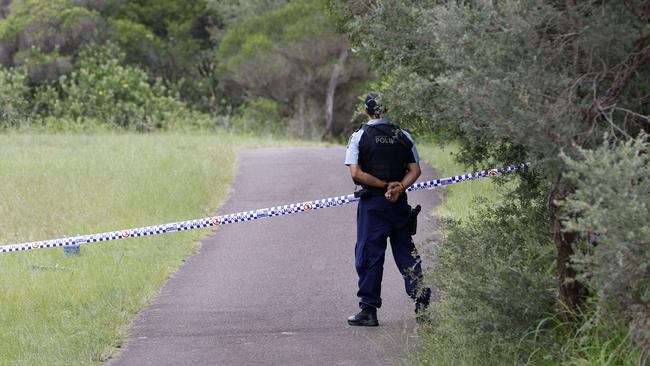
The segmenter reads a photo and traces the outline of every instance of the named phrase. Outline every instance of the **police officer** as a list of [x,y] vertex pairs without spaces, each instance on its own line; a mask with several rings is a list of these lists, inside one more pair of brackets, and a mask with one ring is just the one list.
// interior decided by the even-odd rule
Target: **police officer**
[[409,218],[411,209],[407,202],[405,189],[415,182],[421,173],[418,154],[413,140],[407,132],[382,117],[386,110],[378,93],[370,93],[365,100],[365,112],[370,120],[351,136],[346,153],[345,164],[349,167],[352,178],[356,184],[360,184],[366,193],[359,201],[357,213],[357,240],[355,250],[355,264],[359,279],[357,295],[360,299],[359,305],[361,309],[359,313],[348,318],[348,324],[358,326],[378,326],[377,309],[381,307],[381,285],[387,238],[390,238],[393,256],[400,272],[404,278],[406,292],[416,302],[416,314],[420,315],[429,303],[430,289],[417,290],[422,277],[420,260],[410,234]]

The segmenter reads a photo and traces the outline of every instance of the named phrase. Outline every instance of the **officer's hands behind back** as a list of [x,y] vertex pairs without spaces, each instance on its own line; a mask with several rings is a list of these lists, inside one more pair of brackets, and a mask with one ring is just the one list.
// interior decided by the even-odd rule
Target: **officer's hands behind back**
[[399,182],[390,182],[388,185],[387,190],[385,194],[385,198],[390,202],[395,203],[398,199],[402,192],[403,194],[404,189],[403,185]]

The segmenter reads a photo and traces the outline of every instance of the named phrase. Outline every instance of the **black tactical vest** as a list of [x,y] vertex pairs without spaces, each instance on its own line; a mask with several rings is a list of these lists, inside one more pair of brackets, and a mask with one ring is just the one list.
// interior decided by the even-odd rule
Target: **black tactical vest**
[[387,182],[401,181],[406,173],[406,164],[415,162],[412,150],[413,144],[408,137],[405,136],[400,127],[392,124],[386,124],[370,125],[366,124],[362,126],[364,132],[361,136],[359,143],[359,164],[363,171]]

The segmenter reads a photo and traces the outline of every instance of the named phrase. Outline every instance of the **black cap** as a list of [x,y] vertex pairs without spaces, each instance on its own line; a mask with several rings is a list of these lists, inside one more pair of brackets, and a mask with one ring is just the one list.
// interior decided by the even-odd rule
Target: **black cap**
[[365,108],[367,113],[371,116],[376,116],[385,113],[386,109],[383,103],[382,98],[380,94],[376,92],[373,92],[368,94],[365,100]]

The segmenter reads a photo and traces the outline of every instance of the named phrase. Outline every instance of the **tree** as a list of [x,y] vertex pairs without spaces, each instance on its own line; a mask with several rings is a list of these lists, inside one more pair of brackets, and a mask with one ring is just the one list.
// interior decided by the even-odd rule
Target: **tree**
[[217,14],[219,19],[218,29],[213,29],[213,35],[220,39],[226,29],[248,18],[255,16],[259,16],[265,13],[275,10],[289,2],[286,0],[207,0],[207,7]]
[[168,0],[160,1],[146,0],[140,1],[108,0],[102,12],[105,17],[109,19],[114,27],[112,39],[118,42],[127,52],[127,60],[131,63],[137,63],[146,68],[155,75],[176,82],[187,76],[196,76],[198,64],[203,51],[211,48],[209,28],[212,27],[216,15],[208,9],[205,1],[190,1]]
[[100,41],[104,35],[105,21],[96,9],[84,6],[83,1],[65,0],[46,1],[42,0],[23,0],[14,2],[11,6],[9,15],[0,24],[0,62],[4,67],[17,66],[26,66],[32,83],[39,83],[54,80],[72,69],[72,56],[80,45],[93,41]]
[[[460,160],[478,167],[533,161],[532,169],[515,177],[503,177],[516,185],[507,191],[507,201],[481,210],[467,222],[446,224],[446,235],[435,249],[436,267],[429,275],[440,290],[436,326],[429,332],[435,344],[447,342],[445,350],[454,360],[465,359],[467,349],[484,357],[486,348],[495,356],[484,363],[540,363],[572,357],[555,347],[575,337],[576,344],[609,344],[613,340],[612,329],[623,329],[620,351],[630,339],[635,339],[642,364],[650,342],[648,302],[647,229],[647,168],[647,144],[640,135],[650,129],[650,0],[601,1],[547,0],[502,1],[406,0],[331,0],[330,5],[357,50],[367,58],[381,77],[385,99],[390,101],[391,116],[409,128],[436,135],[439,141],[453,139],[461,144]],[[548,328],[548,313],[565,321],[564,331]],[[547,287],[549,277],[555,280],[555,307],[549,306]],[[543,256],[547,249],[553,250],[554,262]],[[583,330],[603,328],[586,337]],[[636,136],[637,142],[625,145]]]
[[577,159],[563,157],[570,168],[564,177],[576,187],[575,193],[561,203],[566,231],[573,233],[588,245],[588,250],[579,253],[574,259],[580,274],[580,280],[589,285],[590,289],[596,293],[600,313],[608,320],[621,321],[629,325],[631,337],[646,349],[650,349],[650,249],[650,160],[650,141],[645,133],[636,138],[622,143],[607,142],[595,150],[580,150]]
[[328,133],[333,124],[324,122],[328,101],[335,103],[335,90],[343,91],[342,95],[346,96],[338,109],[349,116],[355,101],[349,89],[355,81],[364,79],[367,75],[359,66],[359,61],[347,56],[347,42],[336,32],[335,25],[319,1],[307,0],[288,4],[268,13],[250,18],[230,28],[221,41],[217,55],[225,83],[241,93],[230,95],[230,99],[236,104],[238,99],[247,96],[269,98],[281,104],[284,115],[293,117],[298,135],[320,136]]
[[36,104],[39,113],[45,117],[51,117],[78,123],[99,124],[139,131],[149,131],[167,128],[182,121],[193,117],[184,103],[180,101],[174,90],[167,89],[160,78],[150,81],[151,77],[143,70],[137,66],[124,64],[125,53],[113,44],[109,42],[101,46],[96,45],[82,48],[79,53],[76,68],[67,75],[61,76],[56,84],[39,87],[35,94]]
[[11,0],[0,0],[0,19],[5,18],[8,12],[8,8],[11,3]]
[[[77,51],[84,45],[90,43],[102,44],[108,40],[119,45],[126,53],[125,62],[143,67],[154,76],[163,78],[168,83],[180,83],[183,96],[191,101],[207,103],[205,95],[209,93],[210,85],[206,85],[204,62],[209,51],[213,46],[208,29],[212,26],[215,15],[207,7],[205,1],[188,2],[177,0],[153,1],[137,1],[111,0],[99,1],[77,0],[16,0],[11,5],[6,19],[0,21],[0,64],[6,67],[26,65],[33,85],[50,82],[73,70]],[[0,3],[0,15],[5,13],[4,3]]]
[[344,68],[344,65],[348,57],[348,51],[349,50],[345,49],[341,51],[338,61],[334,67],[328,85],[326,95],[325,120],[325,130],[323,138],[331,137],[333,117],[334,103],[334,97],[338,83]]
[[24,69],[9,70],[0,68],[0,128],[10,127],[18,125],[23,121],[28,114],[29,110],[29,104],[27,98],[29,90],[26,73]]
[[547,212],[556,248],[559,300],[570,309],[578,309],[586,295],[585,287],[578,281],[570,260],[578,249],[575,235],[563,229],[558,203],[573,193],[574,186],[561,177],[566,168],[559,156],[560,150],[573,157],[578,147],[591,148],[599,146],[606,131],[620,138],[634,136],[649,126],[645,117],[649,114],[650,82],[648,24],[650,16],[650,1],[590,1],[582,2],[541,0],[498,2],[416,1],[387,0],[359,2],[334,1],[332,5],[343,17],[355,43],[392,82],[388,91],[389,99],[394,101],[393,112],[412,127],[422,130],[451,133],[463,143],[465,161],[477,164],[493,163],[504,164],[527,160],[535,161],[534,174],[523,180],[519,192],[538,192],[529,188],[532,182],[542,187],[548,203]]

